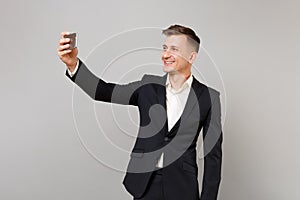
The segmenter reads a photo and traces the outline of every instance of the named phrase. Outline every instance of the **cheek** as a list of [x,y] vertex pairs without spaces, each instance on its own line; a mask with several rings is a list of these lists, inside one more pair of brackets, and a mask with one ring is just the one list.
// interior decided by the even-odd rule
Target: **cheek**
[[181,62],[184,62],[186,60],[184,56],[181,54],[175,54],[174,56],[176,59],[177,60]]
[[182,57],[177,57],[177,61],[181,63],[184,63],[185,61],[186,60]]

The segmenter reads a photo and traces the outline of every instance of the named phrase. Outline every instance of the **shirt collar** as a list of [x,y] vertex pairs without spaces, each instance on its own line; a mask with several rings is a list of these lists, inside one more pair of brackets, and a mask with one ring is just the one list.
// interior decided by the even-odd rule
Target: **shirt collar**
[[183,91],[185,89],[189,87],[190,88],[192,84],[193,79],[193,75],[191,74],[189,77],[178,90],[174,90],[171,86],[171,84],[169,78],[169,74],[167,74],[166,84],[166,88],[171,90],[174,93],[179,93]]

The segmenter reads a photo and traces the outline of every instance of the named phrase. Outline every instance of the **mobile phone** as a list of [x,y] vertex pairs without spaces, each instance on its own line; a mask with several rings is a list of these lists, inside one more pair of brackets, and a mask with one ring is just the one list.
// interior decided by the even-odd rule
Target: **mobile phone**
[[68,35],[64,35],[64,38],[70,38],[71,42],[70,40],[70,48],[69,46],[68,50],[71,49],[69,50],[73,49],[77,47],[77,33],[75,32],[73,32]]

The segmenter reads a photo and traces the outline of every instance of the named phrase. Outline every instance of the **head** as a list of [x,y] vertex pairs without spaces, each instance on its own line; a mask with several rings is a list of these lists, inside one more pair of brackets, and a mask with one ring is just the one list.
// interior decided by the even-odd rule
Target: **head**
[[165,72],[173,74],[175,73],[190,74],[191,67],[197,56],[199,50],[200,40],[199,38],[192,29],[179,25],[173,25],[161,32],[166,36],[166,38],[163,45],[162,58],[164,68],[163,68]]

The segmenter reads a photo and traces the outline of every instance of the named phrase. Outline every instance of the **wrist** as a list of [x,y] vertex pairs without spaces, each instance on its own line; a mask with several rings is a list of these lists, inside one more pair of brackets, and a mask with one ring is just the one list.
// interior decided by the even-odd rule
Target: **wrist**
[[73,62],[69,64],[67,64],[67,68],[72,72],[74,71],[77,65],[78,59],[77,57],[76,60]]

